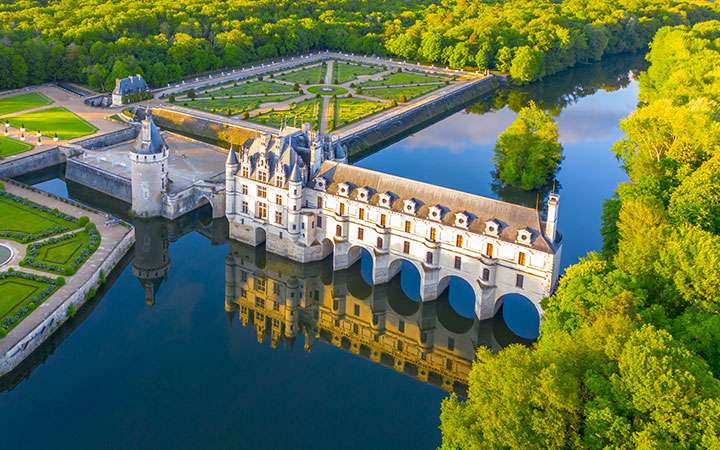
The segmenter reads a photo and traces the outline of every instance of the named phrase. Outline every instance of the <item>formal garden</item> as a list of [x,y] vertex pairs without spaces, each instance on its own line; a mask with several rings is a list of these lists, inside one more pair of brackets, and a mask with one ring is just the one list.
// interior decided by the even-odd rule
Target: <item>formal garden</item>
[[[348,125],[383,111],[426,95],[453,82],[453,78],[433,73],[409,72],[377,65],[336,60],[298,67],[232,83],[224,82],[217,85],[198,89],[189,89],[169,98],[170,102],[181,106],[225,116],[235,116],[253,123],[278,128],[284,125],[296,126],[308,121],[313,129],[322,128],[325,133]],[[330,85],[325,80],[333,80]]]
[[53,107],[12,116],[8,118],[10,125],[15,128],[25,128],[30,134],[39,131],[46,136],[56,136],[61,140],[68,140],[92,134],[96,132],[97,128],[74,113],[63,107]]
[[16,155],[30,150],[34,147],[31,144],[15,139],[3,136],[0,136],[0,159]]
[[0,98],[0,116],[11,114],[51,104],[52,100],[40,93],[34,92],[30,92]]
[[54,275],[72,276],[100,246],[101,235],[87,217],[75,218],[60,211],[33,202],[5,191],[0,184],[0,238],[24,244],[25,256],[19,264],[24,270],[12,267],[5,271],[0,272],[0,337],[4,336],[34,309],[45,301],[61,286],[65,283],[65,279]]

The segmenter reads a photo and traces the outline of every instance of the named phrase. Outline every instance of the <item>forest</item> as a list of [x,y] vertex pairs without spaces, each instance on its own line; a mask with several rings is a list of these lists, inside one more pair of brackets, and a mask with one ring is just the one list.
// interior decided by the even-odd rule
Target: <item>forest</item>
[[512,345],[496,355],[482,348],[471,372],[467,401],[451,397],[443,403],[441,422],[444,449],[509,448],[720,448],[720,237],[720,73],[720,21],[711,21],[694,25],[660,28],[648,52],[649,69],[640,76],[640,107],[620,124],[625,136],[613,148],[630,178],[605,205],[602,228],[604,248],[566,269],[556,293],[543,301],[544,314],[539,342],[531,347]]
[[382,1],[360,0],[182,0],[178,1],[156,0],[7,0],[0,3],[0,90],[58,80],[78,82],[103,91],[112,89],[116,78],[139,72],[155,87],[195,74],[314,50],[327,49],[390,56],[459,68],[497,70],[509,74],[519,83],[535,80],[579,63],[599,60],[603,55],[644,49],[660,26],[690,24],[713,17],[716,7],[710,0],[443,0],[400,0]]

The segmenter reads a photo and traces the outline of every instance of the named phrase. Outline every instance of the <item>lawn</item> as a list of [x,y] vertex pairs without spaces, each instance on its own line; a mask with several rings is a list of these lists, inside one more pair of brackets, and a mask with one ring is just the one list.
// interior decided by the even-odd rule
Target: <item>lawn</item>
[[91,134],[97,131],[97,128],[70,111],[62,107],[54,107],[42,110],[11,117],[9,120],[12,126],[18,128],[23,124],[28,132],[32,134],[39,130],[45,136],[52,137],[56,132],[60,140],[68,140]]
[[52,238],[28,246],[26,257],[19,264],[24,267],[29,267],[48,272],[67,275],[73,275],[95,251],[99,245],[101,238],[99,233],[92,226],[87,229],[76,233]]
[[281,127],[284,119],[287,125],[292,126],[299,126],[306,122],[310,123],[313,129],[317,128],[320,108],[320,99],[310,99],[299,103],[287,110],[281,111],[275,111],[267,112],[250,119],[253,122],[277,128]]
[[0,115],[9,114],[50,104],[53,102],[49,98],[44,95],[39,93],[33,92],[5,97],[0,97]]
[[184,102],[180,103],[184,106],[217,114],[228,115],[228,109],[230,109],[230,115],[235,115],[245,111],[249,111],[257,108],[261,103],[278,102],[295,97],[298,94],[291,94],[287,95],[280,95],[256,97],[232,98],[234,99],[227,98],[211,100],[197,100]]
[[353,80],[362,75],[373,75],[384,71],[385,69],[379,66],[368,66],[336,61],[334,65],[334,75],[333,73],[334,82],[338,84],[342,84]]
[[315,86],[308,88],[308,93],[319,94],[322,96],[330,96],[343,95],[347,93],[347,89],[338,86],[328,85],[322,85],[318,86]]
[[405,84],[432,83],[439,83],[448,80],[446,77],[437,76],[414,72],[395,72],[379,81],[368,81],[360,85],[363,86],[381,86]]
[[387,107],[385,103],[369,101],[365,99],[353,98],[337,98],[332,108],[331,117],[335,128],[339,128],[346,125],[383,110]]
[[389,100],[403,101],[407,101],[412,99],[418,97],[442,87],[442,85],[424,85],[420,86],[410,86],[389,88],[367,89],[363,90],[362,94],[366,96]]
[[20,141],[2,136],[0,136],[0,158],[7,157],[22,153],[32,149],[33,145]]
[[15,198],[11,198],[5,194],[0,196],[0,236],[22,242],[27,242],[42,236],[46,236],[80,227],[78,223],[73,221],[69,216],[61,217],[50,210],[45,209],[39,205],[32,206],[22,203]]
[[324,65],[318,63],[318,65],[307,67],[291,72],[276,76],[277,79],[294,83],[305,84],[318,84],[324,82]]
[[58,287],[48,278],[29,276],[28,274],[16,273],[12,274],[7,272],[0,274],[0,337],[3,337],[6,333],[20,322],[41,303],[47,299]]
[[242,95],[263,94],[286,93],[294,91],[293,86],[286,85],[269,81],[254,81],[238,84],[237,86],[231,85],[227,85],[223,86],[218,90],[211,91],[207,93],[202,92],[197,94],[198,97],[205,97],[210,95],[219,96]]

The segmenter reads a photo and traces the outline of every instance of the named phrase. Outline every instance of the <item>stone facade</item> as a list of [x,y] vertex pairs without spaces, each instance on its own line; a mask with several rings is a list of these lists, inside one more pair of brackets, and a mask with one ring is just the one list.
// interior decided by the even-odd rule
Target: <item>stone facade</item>
[[147,217],[160,216],[162,212],[162,200],[168,189],[168,174],[167,165],[169,150],[151,116],[147,115],[142,121],[141,130],[134,148],[130,153],[132,198],[132,212],[139,217]]
[[116,85],[111,96],[113,106],[121,106],[126,103],[128,97],[141,94],[149,93],[149,88],[143,77],[140,74],[119,79],[116,79]]
[[365,249],[373,259],[373,284],[386,283],[399,272],[403,261],[411,263],[421,275],[421,297],[424,301],[436,299],[447,287],[451,277],[462,278],[473,288],[476,296],[475,313],[481,319],[492,317],[499,309],[505,294],[521,294],[533,302],[540,312],[540,301],[552,292],[557,281],[562,245],[557,230],[559,195],[551,195],[545,221],[537,210],[359,168],[344,164],[344,156],[321,145],[321,140],[311,136],[308,147],[303,147],[302,133],[288,133],[278,137],[262,136],[241,152],[240,158],[231,150],[226,163],[226,208],[231,238],[252,245],[266,244],[267,251],[301,262],[319,261],[333,253],[333,269],[342,270],[354,264]]

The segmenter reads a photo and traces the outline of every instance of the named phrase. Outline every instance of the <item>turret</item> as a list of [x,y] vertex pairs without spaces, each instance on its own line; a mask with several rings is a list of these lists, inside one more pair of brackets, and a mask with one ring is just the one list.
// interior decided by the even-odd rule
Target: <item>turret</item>
[[545,227],[545,233],[550,242],[555,243],[557,236],[557,226],[559,210],[559,206],[560,196],[555,193],[551,193],[549,197],[547,204],[547,215]]
[[225,167],[226,183],[225,197],[226,203],[226,214],[234,214],[235,210],[237,186],[236,176],[235,175],[239,167],[239,162],[233,147],[231,146],[226,161]]
[[289,191],[288,198],[288,232],[295,238],[300,235],[301,227],[301,221],[302,195],[303,181],[300,164],[301,164],[299,156],[293,152],[293,162],[289,179],[288,180],[288,187]]
[[324,159],[324,148],[323,143],[319,140],[312,140],[310,147],[310,164],[311,170],[310,177],[313,178],[317,174]]
[[135,144],[129,153],[131,176],[132,202],[132,210],[135,215],[141,217],[161,216],[163,196],[169,189],[168,170],[168,163],[169,151],[167,146],[152,118],[148,110],[141,124],[141,129]]

